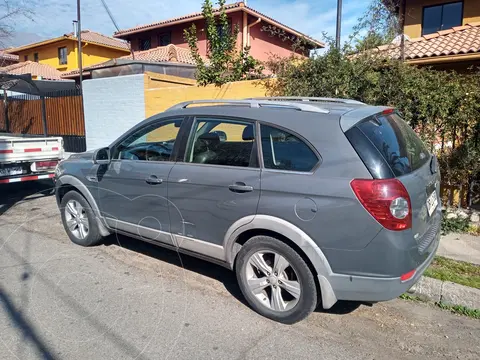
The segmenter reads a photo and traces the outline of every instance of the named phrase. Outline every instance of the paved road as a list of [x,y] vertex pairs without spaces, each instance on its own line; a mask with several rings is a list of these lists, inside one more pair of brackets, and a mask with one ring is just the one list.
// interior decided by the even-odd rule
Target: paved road
[[251,359],[269,358],[298,359],[480,359],[480,321],[451,314],[429,305],[398,300],[367,307],[343,303],[328,312],[316,312],[303,322],[290,326],[278,324],[261,317],[249,309],[244,303],[232,273],[220,267],[124,237],[113,237],[104,245],[93,248],[82,248],[71,243],[63,231],[53,196],[34,195],[40,184],[0,187],[0,341],[0,359],[11,359]]

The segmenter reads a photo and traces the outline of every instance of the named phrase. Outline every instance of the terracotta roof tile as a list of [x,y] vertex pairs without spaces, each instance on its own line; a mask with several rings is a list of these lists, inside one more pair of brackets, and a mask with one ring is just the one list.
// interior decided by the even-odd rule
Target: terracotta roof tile
[[[480,22],[477,22],[434,33],[418,38],[414,38],[405,42],[405,59],[410,60],[435,56],[443,56],[463,54],[476,53],[480,52]],[[399,45],[392,44],[388,44],[377,47],[373,51],[396,59],[400,59],[400,49]]]
[[[191,55],[190,49],[182,48],[172,44],[166,46],[154,48],[149,50],[141,51],[134,52],[135,60],[143,61],[164,62],[177,62],[194,65],[195,61]],[[132,54],[121,57],[121,59],[132,59]]]
[[30,74],[33,76],[42,77],[42,79],[51,80],[61,80],[61,72],[54,68],[48,65],[30,61],[27,61],[15,64],[0,68],[0,72],[2,72],[15,75]]
[[455,30],[454,31],[451,27],[450,29],[438,31],[438,34],[443,35],[444,35],[454,32]]
[[19,57],[18,55],[10,54],[4,51],[5,50],[0,50],[0,60],[18,61],[19,61]]
[[[88,30],[82,30],[81,37],[83,41],[95,43],[102,45],[106,45],[107,46],[120,48],[125,50],[129,50],[129,44],[125,41],[106,36],[100,33]],[[76,39],[75,33],[71,33],[65,35],[72,39]]]
[[[177,62],[179,63],[195,65],[195,61],[191,55],[190,50],[170,44],[166,46],[154,48],[149,50],[134,52],[135,60],[139,61],[162,62]],[[106,61],[106,62],[83,68],[84,73],[88,72],[93,69],[102,67],[108,64],[111,64],[112,60]],[[79,68],[74,70],[62,73],[63,78],[75,76],[79,74]],[[117,59],[132,60],[132,56],[130,53],[129,55],[123,56]]]
[[[87,30],[82,30],[82,41],[96,44],[102,46],[107,46],[123,50],[129,51],[130,48],[128,42],[118,39],[113,38],[93,31]],[[37,42],[24,45],[14,48],[6,50],[10,53],[17,53],[24,50],[29,49],[35,48],[47,44],[55,43],[59,41],[63,41],[67,39],[77,41],[77,38],[73,32],[66,34],[59,37],[55,38],[48,39]]]
[[[193,13],[177,17],[148,24],[140,25],[127,29],[125,29],[115,32],[114,37],[121,37],[130,34],[149,30],[162,27],[190,19],[202,17],[202,11]],[[244,2],[236,2],[231,4],[225,4],[225,10],[239,9],[243,9],[255,16],[262,18],[273,25],[277,25],[284,28],[284,30],[288,31],[298,36],[298,35],[313,42],[316,46],[325,47],[324,43],[314,39],[281,23],[274,19],[244,4]],[[220,10],[216,8],[215,11]]]
[[[137,32],[139,30],[153,28],[157,27],[161,25],[164,25],[176,22],[182,20],[202,16],[202,12],[196,12],[185,15],[156,22],[148,24],[138,25],[134,27],[127,29],[123,29],[115,32],[114,36],[117,37],[121,35],[133,32]],[[225,5],[225,9],[227,10],[244,6],[244,2],[238,2],[234,3]]]

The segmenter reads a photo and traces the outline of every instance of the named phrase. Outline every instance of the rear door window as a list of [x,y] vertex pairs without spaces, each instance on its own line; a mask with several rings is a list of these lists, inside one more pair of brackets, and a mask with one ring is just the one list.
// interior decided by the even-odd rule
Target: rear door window
[[197,118],[194,124],[190,138],[186,155],[185,162],[204,164],[243,167],[257,167],[257,156],[254,150],[255,136],[255,127],[253,122],[211,118]]
[[390,167],[396,177],[413,172],[425,164],[430,159],[430,155],[427,149],[421,140],[413,130],[406,122],[402,120],[398,114],[393,113],[388,115],[378,115],[367,119],[359,123],[357,127],[371,142],[382,156]]

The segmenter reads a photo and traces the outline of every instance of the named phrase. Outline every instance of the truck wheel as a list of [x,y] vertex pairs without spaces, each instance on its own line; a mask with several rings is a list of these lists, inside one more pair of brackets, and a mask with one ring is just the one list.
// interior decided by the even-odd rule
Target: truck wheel
[[102,240],[102,236],[99,232],[97,221],[93,211],[90,205],[82,195],[76,191],[72,190],[65,194],[61,201],[61,204],[60,208],[62,221],[65,229],[71,241],[82,246],[91,246],[99,244]]
[[292,324],[306,318],[315,308],[317,304],[317,291],[313,274],[301,256],[293,249],[283,242],[275,238],[267,236],[255,236],[246,242],[238,253],[235,268],[237,279],[242,292],[251,307],[263,316],[285,324]]

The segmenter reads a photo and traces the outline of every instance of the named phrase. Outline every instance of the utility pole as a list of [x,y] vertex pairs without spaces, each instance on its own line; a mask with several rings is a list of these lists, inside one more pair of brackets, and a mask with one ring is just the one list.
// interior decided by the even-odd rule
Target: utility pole
[[400,20],[400,33],[401,37],[400,46],[401,60],[404,61],[405,59],[405,35],[404,33],[406,8],[406,0],[402,0],[400,6],[399,12]]
[[78,51],[78,62],[80,86],[80,90],[83,95],[83,89],[82,85],[83,77],[82,54],[81,32],[81,15],[80,4],[80,0],[77,0],[77,29]]
[[336,48],[339,49],[340,49],[341,28],[342,6],[342,0],[337,0],[337,11],[336,30]]

